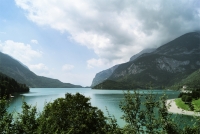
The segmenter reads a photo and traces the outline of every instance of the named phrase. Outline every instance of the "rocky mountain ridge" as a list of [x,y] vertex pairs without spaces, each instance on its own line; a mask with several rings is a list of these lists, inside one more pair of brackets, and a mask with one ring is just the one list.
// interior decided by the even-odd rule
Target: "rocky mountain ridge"
[[107,80],[111,80],[113,81],[120,82],[131,83],[131,85],[138,85],[135,87],[145,87],[143,86],[150,82],[155,85],[154,86],[154,87],[159,88],[173,85],[176,81],[177,82],[186,77],[193,72],[200,68],[200,34],[197,32],[191,32],[193,33],[188,33],[179,37],[168,43],[163,45],[152,52],[147,54],[144,54],[135,59],[135,60],[124,63],[118,66],[112,74]]
[[111,76],[114,71],[119,65],[116,65],[106,70],[104,70],[96,74],[95,77],[92,82],[91,87],[93,87],[99,84],[107,79]]
[[[120,64],[119,64],[117,65],[116,65],[108,69],[102,71],[96,74],[95,77],[92,82],[91,87],[93,87],[108,79],[112,74],[115,70]],[[145,49],[138,53],[139,54],[134,55],[131,57],[129,62],[136,60],[137,58],[143,54],[148,53],[150,53],[156,49],[154,48],[147,48],[149,49]]]
[[146,48],[148,49],[144,49],[138,53],[132,56],[129,61],[133,61],[143,54],[147,54],[152,52],[156,50],[156,48]]

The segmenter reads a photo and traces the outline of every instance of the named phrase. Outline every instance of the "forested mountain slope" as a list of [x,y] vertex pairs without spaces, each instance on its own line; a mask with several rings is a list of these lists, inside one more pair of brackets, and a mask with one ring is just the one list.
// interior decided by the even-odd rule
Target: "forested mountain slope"
[[200,69],[198,69],[198,70],[194,72],[184,79],[180,81],[182,82],[177,83],[171,87],[174,87],[172,88],[180,89],[184,86],[185,86],[187,90],[195,90],[193,89],[197,90],[196,89],[200,90]]
[[24,65],[18,61],[8,55],[5,54],[0,52],[0,72],[1,72],[6,75],[16,80],[17,82],[25,84],[29,86],[29,87],[42,88],[69,88],[82,87],[78,85],[74,85],[69,83],[64,83],[56,79],[49,78],[41,76],[38,76],[30,70]]
[[29,88],[24,84],[21,84],[16,81],[13,79],[1,73],[0,74],[0,97],[2,98],[4,96],[8,96],[13,93],[25,92],[29,92]]

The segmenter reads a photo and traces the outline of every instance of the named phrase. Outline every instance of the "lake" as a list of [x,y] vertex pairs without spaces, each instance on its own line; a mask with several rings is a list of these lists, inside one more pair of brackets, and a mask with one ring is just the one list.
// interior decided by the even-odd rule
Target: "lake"
[[[126,123],[121,119],[120,118],[123,114],[120,108],[119,109],[119,105],[123,98],[124,91],[127,91],[125,90],[93,90],[90,88],[30,88],[30,92],[29,93],[17,94],[15,96],[11,101],[10,106],[8,110],[11,111],[16,110],[14,111],[20,112],[21,110],[22,100],[25,100],[29,105],[30,103],[33,107],[34,106],[36,105],[38,110],[41,112],[46,102],[51,102],[56,99],[61,97],[65,97],[65,93],[70,93],[74,94],[78,92],[86,96],[91,98],[90,103],[91,101],[92,106],[95,106],[102,110],[105,114],[107,117],[106,107],[111,115],[114,115],[117,120],[119,125],[122,126]],[[177,97],[179,93],[178,91],[166,90],[152,90],[153,92],[159,96],[161,96],[165,93],[168,97],[169,99],[176,98],[178,98]],[[148,95],[150,93],[149,90],[140,90],[139,92],[143,94],[147,94]],[[185,118],[189,118],[191,117],[185,116]]]

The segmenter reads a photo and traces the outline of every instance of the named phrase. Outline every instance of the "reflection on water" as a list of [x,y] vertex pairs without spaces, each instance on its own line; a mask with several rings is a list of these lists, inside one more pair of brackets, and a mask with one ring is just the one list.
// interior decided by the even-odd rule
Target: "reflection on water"
[[[65,93],[70,93],[74,94],[78,92],[86,96],[91,98],[91,101],[90,99],[92,105],[97,107],[102,110],[105,114],[107,116],[106,106],[111,115],[114,115],[118,122],[120,126],[122,126],[126,123],[119,117],[121,117],[123,113],[119,107],[119,105],[123,98],[124,91],[120,90],[92,90],[89,88],[31,88],[29,93],[20,94],[16,95],[15,96],[11,101],[10,108],[9,106],[9,111],[17,110],[15,111],[19,112],[21,111],[22,100],[25,100],[27,103],[37,107],[38,111],[42,111],[43,108],[46,102],[51,102],[56,99],[65,96]],[[169,99],[178,97],[179,92],[167,90],[168,91],[156,90],[152,90],[154,94],[158,97],[159,97],[165,93],[168,97]],[[149,90],[140,90],[140,93],[147,95],[150,93]],[[188,120],[192,118],[188,116],[183,116]]]

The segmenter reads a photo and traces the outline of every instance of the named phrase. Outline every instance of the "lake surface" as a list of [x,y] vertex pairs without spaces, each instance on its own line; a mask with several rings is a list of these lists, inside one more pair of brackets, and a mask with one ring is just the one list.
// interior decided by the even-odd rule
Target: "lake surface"
[[[16,95],[15,96],[11,101],[10,106],[8,110],[11,111],[15,110],[15,111],[19,112],[23,109],[21,109],[22,101],[24,100],[29,104],[33,106],[37,106],[38,111],[42,111],[43,108],[46,102],[51,102],[56,99],[62,97],[64,98],[66,93],[70,93],[74,94],[78,92],[86,96],[91,98],[90,103],[91,101],[92,106],[95,106],[102,110],[105,114],[107,117],[106,107],[111,115],[114,115],[117,120],[119,125],[122,126],[126,123],[121,119],[120,118],[123,114],[120,108],[119,107],[120,102],[122,101],[124,97],[123,95],[125,90],[93,90],[90,88],[30,88],[30,92]],[[168,97],[169,99],[176,98],[180,92],[168,90],[152,90],[157,96],[161,96],[165,93]],[[149,90],[140,90],[139,92],[143,94],[147,94],[148,95],[150,93]]]

